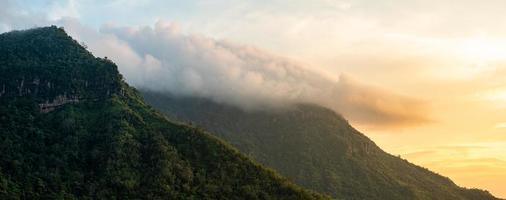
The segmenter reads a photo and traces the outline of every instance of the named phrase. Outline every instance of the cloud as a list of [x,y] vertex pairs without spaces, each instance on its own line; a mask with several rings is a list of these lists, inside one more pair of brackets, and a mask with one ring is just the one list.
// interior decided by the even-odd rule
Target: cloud
[[69,0],[63,3],[65,3],[66,4],[62,4],[62,2],[53,2],[51,5],[50,11],[48,13],[48,18],[55,21],[65,17],[79,18],[79,13],[77,7],[78,2],[75,1],[77,0]]
[[0,31],[2,32],[11,30],[16,29],[23,29],[30,28],[34,27],[38,25],[48,24],[48,21],[43,13],[35,12],[31,12],[27,10],[23,7],[19,5],[14,1],[10,0],[3,0],[0,4]]
[[237,106],[246,110],[257,109],[269,109],[288,106],[299,102],[319,104],[335,110],[354,122],[378,127],[410,125],[427,122],[426,105],[422,102],[363,84],[344,74],[338,79],[332,78],[309,68],[298,62],[254,47],[237,44],[229,41],[212,39],[201,35],[182,33],[178,24],[162,21],[157,22],[154,26],[120,27],[113,25],[105,25],[98,30],[84,25],[75,17],[80,15],[77,9],[78,5],[74,0],[61,4],[52,4],[47,8],[54,13],[38,13],[21,7],[14,2],[4,1],[0,10],[0,26],[3,30],[26,28],[37,24],[42,25],[57,24],[65,27],[66,31],[77,40],[85,43],[96,56],[108,57],[118,64],[120,71],[129,83],[136,87],[183,96],[206,97],[216,102]]
[[344,75],[337,80],[309,69],[297,62],[250,46],[244,46],[221,40],[216,40],[198,35],[182,34],[177,24],[160,21],[152,27],[119,27],[112,25],[103,26],[97,34],[97,38],[88,38],[87,44],[93,52],[100,56],[107,56],[118,62],[120,70],[131,84],[139,88],[185,96],[193,96],[209,98],[216,102],[229,104],[246,109],[269,109],[301,102],[319,104],[333,109],[355,122],[377,127],[386,126],[411,125],[427,122],[426,104],[415,99],[394,94],[384,90],[369,86]]
[[[135,71],[124,72],[127,79],[136,86],[157,91],[168,92],[178,95],[187,95],[211,98],[216,101],[230,104],[249,109],[253,109],[265,106],[281,105],[287,103],[292,103],[327,93],[333,84],[330,80],[323,79],[317,74],[303,68],[291,61],[251,47],[237,45],[224,41],[219,41],[196,35],[184,35],[178,30],[178,26],[170,23],[158,22],[154,27],[126,28],[119,28],[110,26],[101,28],[102,33],[112,35],[123,41],[127,42],[130,46],[142,59]],[[157,63],[151,67],[148,63]]]
[[345,75],[341,75],[339,82],[334,90],[333,98],[329,99],[326,105],[342,113],[353,121],[361,122],[367,125],[378,126],[391,126],[414,125],[433,121],[428,118],[427,110],[429,109],[428,103],[420,100],[409,97],[396,94],[383,89],[367,85],[359,82]]
[[423,149],[410,153],[402,155],[410,161],[426,167],[434,171],[448,176],[458,184],[470,187],[475,187],[490,190],[496,195],[503,197],[506,195],[504,181],[506,177],[506,161],[503,152],[504,142],[500,143],[484,143],[440,146],[436,146],[427,149]]

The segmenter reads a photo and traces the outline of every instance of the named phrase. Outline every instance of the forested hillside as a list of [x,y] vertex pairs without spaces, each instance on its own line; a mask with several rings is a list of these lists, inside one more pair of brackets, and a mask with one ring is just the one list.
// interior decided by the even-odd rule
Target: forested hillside
[[0,41],[0,199],[327,199],[324,196],[302,189],[271,171],[253,162],[238,151],[202,130],[169,121],[145,103],[135,89],[126,84],[112,61],[95,57],[66,34],[62,28],[48,27],[22,31],[17,31],[1,34]]
[[449,179],[418,166],[398,157],[385,153],[372,141],[356,130],[342,117],[333,111],[316,105],[300,104],[289,109],[245,111],[235,107],[222,104],[215,103],[207,99],[197,98],[181,98],[166,94],[143,91],[143,95],[148,103],[174,119],[194,124],[207,129],[217,136],[229,142],[236,147],[259,162],[271,167],[300,185],[338,198],[349,199],[445,199],[449,200],[464,199],[473,200],[496,199],[487,192],[476,189],[466,189],[458,186]]

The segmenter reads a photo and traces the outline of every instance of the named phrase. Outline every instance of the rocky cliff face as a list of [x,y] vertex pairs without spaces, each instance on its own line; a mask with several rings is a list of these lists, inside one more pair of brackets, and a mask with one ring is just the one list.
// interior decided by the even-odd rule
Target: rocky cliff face
[[[76,90],[64,91],[60,93],[56,92],[60,87],[49,80],[38,77],[31,79],[27,79],[23,77],[19,80],[11,81],[16,84],[3,83],[0,89],[0,98],[18,98],[22,97],[35,98],[41,113],[48,113],[64,105],[71,103],[76,103],[87,100],[95,101],[99,99],[98,97],[94,98],[90,98]],[[84,89],[93,89],[89,86],[96,86],[96,84],[90,84],[89,81],[84,80],[80,80],[76,82],[84,82]],[[109,97],[112,91],[108,90],[104,90],[101,95],[104,98]],[[9,87],[5,85],[11,85]]]
[[65,95],[59,95],[52,101],[51,102],[47,101],[44,103],[42,103],[38,104],[40,109],[40,112],[45,113],[51,112],[52,111],[61,106],[71,103],[78,103],[80,100],[75,96],[68,97]]

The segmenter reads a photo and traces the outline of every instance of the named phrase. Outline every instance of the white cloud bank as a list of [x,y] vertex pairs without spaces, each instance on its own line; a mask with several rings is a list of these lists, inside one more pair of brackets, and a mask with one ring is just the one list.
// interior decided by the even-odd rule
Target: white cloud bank
[[152,27],[118,27],[111,25],[104,26],[98,31],[83,26],[75,20],[69,19],[61,21],[70,34],[86,44],[97,56],[107,56],[117,63],[126,80],[135,87],[182,96],[192,96],[209,98],[217,102],[236,106],[246,109],[262,109],[288,105],[301,102],[319,104],[333,109],[355,122],[374,126],[395,125],[410,125],[429,121],[424,114],[425,106],[422,102],[365,85],[342,75],[340,80],[334,80],[322,74],[309,70],[297,62],[269,53],[253,47],[237,45],[226,41],[220,41],[197,35],[182,34],[176,24],[160,21]]
[[[374,126],[395,125],[409,125],[426,122],[425,104],[416,100],[364,85],[346,76],[341,76],[340,80],[335,80],[315,71],[309,70],[299,63],[250,46],[244,46],[221,40],[217,40],[198,35],[182,34],[176,24],[160,21],[153,26],[135,27],[120,27],[105,25],[98,31],[82,24],[75,18],[64,12],[55,22],[55,16],[23,11],[18,5],[6,0],[0,8],[0,31],[28,28],[38,25],[58,24],[64,26],[67,32],[77,40],[86,43],[90,51],[101,57],[108,57],[118,64],[120,71],[129,83],[136,87],[154,91],[170,93],[181,96],[192,96],[209,98],[217,102],[237,106],[247,110],[278,107],[300,102],[320,104],[341,113],[353,122]],[[75,14],[75,4],[68,3],[67,7]],[[61,6],[53,6],[57,11],[66,10]]]

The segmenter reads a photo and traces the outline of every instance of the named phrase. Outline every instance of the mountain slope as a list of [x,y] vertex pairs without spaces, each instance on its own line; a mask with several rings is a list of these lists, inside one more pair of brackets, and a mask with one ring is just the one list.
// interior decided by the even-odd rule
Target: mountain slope
[[206,99],[196,98],[180,98],[165,94],[143,91],[143,95],[148,103],[174,119],[189,122],[207,129],[230,143],[259,162],[271,167],[300,185],[335,197],[347,199],[457,199],[496,199],[486,191],[474,189],[465,189],[456,185],[449,179],[412,164],[407,161],[384,152],[368,138],[351,127],[345,119],[328,109],[314,105],[301,104],[287,110],[255,111],[246,112],[240,109],[226,105],[218,104]]
[[322,199],[326,197],[299,188],[273,172],[253,162],[233,148],[201,130],[171,122],[144,103],[140,95],[123,81],[114,63],[106,59],[96,58],[83,48],[60,28],[48,27],[0,34],[0,199],[192,199]]

